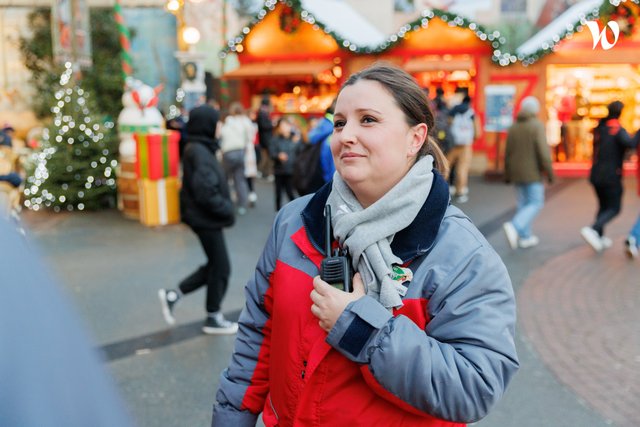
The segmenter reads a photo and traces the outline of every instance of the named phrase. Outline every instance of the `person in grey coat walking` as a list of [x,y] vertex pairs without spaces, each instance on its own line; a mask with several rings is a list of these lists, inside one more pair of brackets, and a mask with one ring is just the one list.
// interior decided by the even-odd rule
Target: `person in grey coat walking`
[[505,158],[505,182],[515,184],[517,203],[517,210],[512,220],[502,225],[511,249],[533,247],[539,243],[539,238],[531,233],[531,224],[544,205],[544,187],[543,180],[544,176],[552,184],[555,178],[553,172],[549,147],[546,141],[544,125],[537,117],[540,109],[539,101],[534,97],[530,96],[523,99],[516,121],[508,131]]

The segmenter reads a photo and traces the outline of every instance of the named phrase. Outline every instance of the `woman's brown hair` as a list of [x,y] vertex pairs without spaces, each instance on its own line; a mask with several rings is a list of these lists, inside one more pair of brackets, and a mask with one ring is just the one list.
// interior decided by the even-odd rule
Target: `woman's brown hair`
[[[386,88],[402,111],[409,126],[414,126],[421,123],[426,123],[430,133],[433,128],[435,119],[428,100],[424,92],[417,83],[414,78],[403,70],[394,66],[382,63],[377,63],[350,76],[343,85],[340,90],[355,83],[360,80],[376,81]],[[432,155],[434,159],[434,168],[446,177],[448,166],[445,156],[433,138],[428,135],[426,140],[418,153],[417,159],[427,155]]]

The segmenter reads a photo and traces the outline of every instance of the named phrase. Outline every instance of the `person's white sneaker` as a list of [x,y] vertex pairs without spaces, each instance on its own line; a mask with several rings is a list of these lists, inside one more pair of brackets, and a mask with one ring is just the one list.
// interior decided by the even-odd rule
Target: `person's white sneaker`
[[539,238],[534,235],[529,236],[531,237],[524,238],[520,238],[518,242],[519,247],[522,248],[528,248],[533,247],[539,244]]
[[638,247],[638,243],[635,238],[636,237],[630,236],[626,239],[625,244],[625,251],[629,258],[633,259],[638,257],[640,252]]
[[613,244],[612,240],[610,238],[602,236],[601,239],[601,241],[603,249],[609,249]]
[[249,204],[250,207],[254,207],[256,203],[257,199],[257,194],[254,192],[250,192],[248,196],[248,200]]
[[589,227],[583,227],[580,232],[584,240],[598,253],[602,252],[603,248],[603,243],[601,238],[597,231]]
[[469,199],[468,195],[464,194],[460,195],[455,195],[453,200],[454,200],[455,203],[466,203]]
[[505,233],[508,242],[512,250],[513,249],[517,249],[518,245],[518,233],[514,226],[511,222],[505,222],[503,225],[503,229]]
[[210,335],[222,335],[233,334],[237,333],[238,329],[238,323],[229,321],[225,319],[221,312],[216,314],[208,316],[202,328],[203,332]]
[[158,296],[161,304],[162,312],[164,318],[168,325],[175,325],[175,319],[173,315],[173,309],[179,298],[179,296],[176,291],[172,290],[158,289]]

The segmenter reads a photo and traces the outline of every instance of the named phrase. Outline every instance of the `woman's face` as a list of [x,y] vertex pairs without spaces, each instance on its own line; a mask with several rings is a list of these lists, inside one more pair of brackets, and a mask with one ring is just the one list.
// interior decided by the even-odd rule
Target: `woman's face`
[[364,207],[371,205],[400,181],[412,166],[419,150],[427,136],[427,125],[423,123],[412,127],[408,125],[404,114],[393,97],[381,83],[369,80],[359,80],[354,84],[346,87],[340,92],[336,104],[334,119],[334,131],[331,141],[331,149],[336,169]]

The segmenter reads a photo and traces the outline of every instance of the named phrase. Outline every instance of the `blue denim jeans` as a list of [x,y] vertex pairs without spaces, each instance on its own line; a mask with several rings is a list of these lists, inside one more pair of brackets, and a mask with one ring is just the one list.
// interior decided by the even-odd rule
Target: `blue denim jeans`
[[517,210],[512,220],[512,223],[517,231],[520,238],[527,238],[531,236],[531,225],[534,219],[542,208],[544,204],[544,186],[542,182],[534,182],[525,184],[518,184],[515,186],[517,197]]
[[629,234],[629,236],[635,237],[637,245],[638,244],[640,244],[640,215],[639,215],[636,221]]

